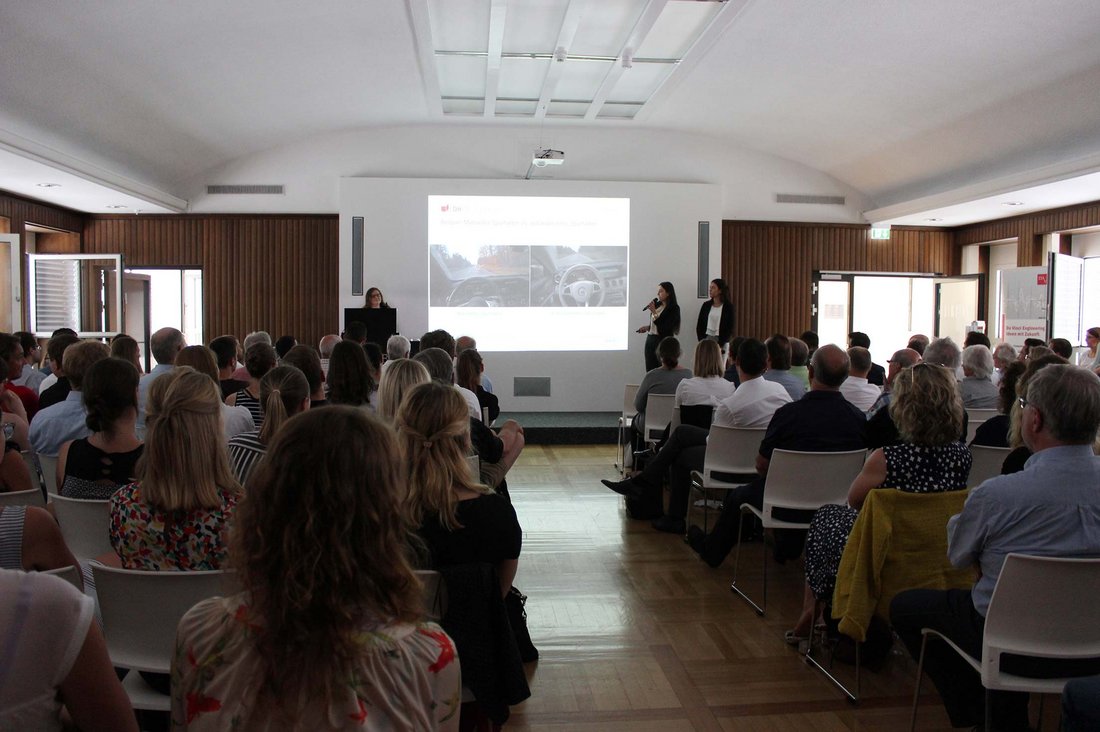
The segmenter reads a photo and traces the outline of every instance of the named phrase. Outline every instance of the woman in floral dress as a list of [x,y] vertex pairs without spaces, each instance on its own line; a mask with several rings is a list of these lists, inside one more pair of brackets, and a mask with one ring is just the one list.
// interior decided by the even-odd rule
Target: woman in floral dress
[[257,466],[236,515],[231,544],[233,563],[244,591],[231,597],[209,599],[193,607],[180,622],[172,671],[172,727],[176,730],[457,730],[461,697],[459,668],[452,641],[437,624],[422,622],[419,584],[406,556],[406,541],[412,528],[403,500],[405,478],[392,430],[359,409],[334,406],[293,416],[275,438],[264,461]]

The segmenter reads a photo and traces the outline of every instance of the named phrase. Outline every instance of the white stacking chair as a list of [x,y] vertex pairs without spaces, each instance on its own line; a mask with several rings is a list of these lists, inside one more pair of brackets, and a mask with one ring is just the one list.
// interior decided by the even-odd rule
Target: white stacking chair
[[998,410],[994,409],[980,409],[968,408],[966,410],[968,419],[967,434],[965,442],[969,444],[974,438],[978,427],[987,420],[999,414]]
[[705,453],[703,471],[691,471],[693,490],[702,493],[704,501],[704,531],[708,530],[709,505],[706,501],[709,491],[728,490],[744,485],[745,481],[732,481],[719,478],[715,474],[744,475],[756,475],[755,460],[766,428],[744,428],[713,425],[710,429]]
[[[775,509],[814,511],[827,504],[845,504],[851,483],[861,470],[866,457],[864,449],[840,452],[805,452],[774,449],[770,460],[763,497],[763,511],[747,503],[741,505],[742,512],[750,512],[760,519],[764,529],[808,529],[809,522],[790,521],[774,518]],[[742,538],[739,523],[737,546],[731,590],[747,601],[761,617],[765,614],[767,598],[767,550],[763,551],[763,594],[760,606],[737,585],[737,573]]]
[[618,461],[615,467],[621,474],[625,474],[626,470],[632,466],[632,454],[630,448],[631,442],[630,438],[633,418],[636,413],[634,406],[634,400],[640,384],[625,384],[624,397],[622,413],[618,421],[617,457]]
[[45,501],[42,492],[39,488],[32,488],[22,491],[0,492],[0,506],[30,506],[41,507],[45,506]]
[[971,445],[970,450],[973,459],[968,481],[968,486],[975,487],[988,479],[1001,474],[1001,469],[1005,459],[1011,451],[1012,448]]
[[[986,721],[990,719],[990,691],[1007,691],[1049,694],[1061,694],[1064,684],[1077,674],[1040,678],[1011,674],[1003,670],[1002,657],[1006,654],[1039,659],[1071,661],[1100,658],[1100,604],[1085,599],[1100,596],[1100,558],[1069,558],[1033,556],[1011,553],[1006,556],[986,614],[980,659],[972,657],[944,635],[930,628],[923,628],[910,730],[915,730],[917,707],[921,685],[925,650],[929,636],[942,640],[977,672],[986,691]],[[1042,729],[1042,706],[1040,702],[1038,727]],[[1080,675],[1094,675],[1093,669],[1081,671]]]
[[422,584],[421,600],[425,618],[430,621],[438,623],[442,620],[446,607],[446,586],[439,572],[432,570],[416,570],[415,574]]
[[80,574],[76,566],[71,565],[49,570],[43,570],[41,574],[50,574],[56,576],[69,583],[82,592],[84,591],[80,578]]
[[47,489],[38,455],[33,450],[23,450],[20,455],[28,469],[33,485],[46,493]]
[[666,429],[672,422],[675,398],[674,394],[651,394],[647,396],[645,415],[645,432],[644,439],[646,443],[654,444],[660,441]]
[[38,454],[37,457],[41,467],[41,475],[47,494],[52,495],[57,495],[59,487],[57,484],[57,456],[49,456]]
[[65,542],[76,558],[83,559],[94,559],[102,555],[113,551],[109,536],[109,500],[76,499],[55,495],[51,497],[51,504]]
[[466,456],[467,467],[471,478],[475,483],[481,483],[480,470],[480,459],[478,455],[475,454]]
[[122,682],[134,709],[165,711],[170,710],[170,697],[158,692],[147,684],[135,670],[168,674],[175,648],[176,630],[181,618],[192,606],[205,599],[238,591],[231,581],[233,574],[222,571],[145,571],[119,569],[92,563],[92,572],[102,614],[103,631],[112,665],[132,670]]

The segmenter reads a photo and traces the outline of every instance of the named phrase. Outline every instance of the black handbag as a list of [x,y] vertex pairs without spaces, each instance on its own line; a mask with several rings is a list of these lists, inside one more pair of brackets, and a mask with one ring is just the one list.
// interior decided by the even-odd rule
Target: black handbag
[[532,642],[527,625],[527,615],[524,607],[528,597],[512,586],[505,598],[505,606],[509,622],[518,648],[521,661],[525,663],[536,661],[539,656],[538,651]]

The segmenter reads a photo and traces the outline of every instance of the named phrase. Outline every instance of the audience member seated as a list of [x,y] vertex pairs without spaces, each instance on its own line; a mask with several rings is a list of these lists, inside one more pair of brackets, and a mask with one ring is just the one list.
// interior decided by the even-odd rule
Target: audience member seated
[[787,391],[793,401],[799,400],[807,391],[806,383],[799,377],[790,373],[791,361],[791,351],[789,339],[785,335],[775,334],[765,342],[768,353],[768,369],[763,376],[767,380],[782,385]]
[[259,397],[259,380],[277,364],[277,356],[275,350],[270,344],[259,342],[247,347],[245,354],[245,365],[248,375],[248,385],[226,398],[225,403],[231,406],[240,406],[246,408],[252,417],[254,429],[260,429],[263,421],[263,413],[262,404]]
[[32,389],[15,384],[13,380],[18,379],[22,376],[25,359],[25,354],[20,338],[7,333],[0,333],[0,366],[4,375],[3,390],[13,392],[20,398],[29,419],[33,420],[40,407],[38,394]]
[[157,379],[149,391],[148,424],[144,453],[138,465],[139,480],[118,490],[110,499],[110,539],[124,568],[150,570],[208,570],[221,568],[226,558],[226,531],[241,490],[227,459],[222,433],[219,389],[209,377],[189,367],[176,368]]
[[[670,493],[668,514],[653,521],[654,528],[672,533],[683,533],[691,484],[691,470],[703,470],[708,431],[697,426],[682,424],[672,431],[670,437],[641,473],[633,478],[617,482],[602,480],[603,484],[619,494],[639,499],[648,494],[658,493],[667,470],[669,474]],[[741,385],[728,397],[721,402],[715,412],[712,425],[735,427],[766,427],[776,409],[791,401],[789,394],[781,385],[760,378],[766,368],[767,357],[765,345],[754,339],[742,339],[737,359]]]
[[819,346],[819,335],[814,331],[810,330],[806,330],[798,337],[808,346],[808,354],[810,359]]
[[[466,350],[472,349],[476,351],[477,347],[476,341],[472,336],[459,336],[456,340],[456,357]],[[493,385],[488,375],[484,373],[484,369],[482,369],[481,384],[484,390],[489,393],[494,393]]]
[[855,346],[848,349],[848,354],[851,366],[849,375],[840,388],[840,392],[844,397],[861,411],[866,413],[871,409],[882,394],[880,387],[870,383],[867,377],[872,365],[870,352],[864,347]]
[[991,349],[991,342],[988,336],[980,331],[972,330],[965,333],[963,344],[963,349],[973,345],[981,345]]
[[[1092,450],[1100,423],[1100,378],[1086,370],[1063,364],[1045,366],[1027,382],[1027,401],[1019,418],[1021,437],[1033,454],[1020,474],[997,476],[972,489],[961,513],[948,520],[948,558],[956,568],[975,567],[979,576],[972,590],[910,590],[897,595],[891,605],[891,623],[915,659],[920,654],[923,627],[941,632],[974,658],[980,658],[985,616],[1006,555],[1013,552],[1047,556],[1075,557],[1100,555],[1100,536],[1095,529],[1100,523],[1100,460]],[[1028,730],[1028,695],[1017,692],[983,691],[980,676],[945,643],[930,637],[925,650],[924,669],[940,693],[953,727],[984,725],[985,729]],[[992,718],[983,720],[986,692],[989,696]]]
[[322,374],[327,378],[329,367],[329,360],[335,345],[341,341],[340,336],[335,334],[329,334],[322,337],[318,345],[318,351],[321,363]]
[[785,638],[792,645],[809,638],[815,618],[816,602],[831,603],[841,556],[864,500],[872,489],[890,489],[914,493],[966,490],[972,460],[969,449],[959,440],[963,418],[963,408],[954,377],[946,368],[927,364],[920,364],[899,373],[893,384],[893,395],[889,408],[904,442],[874,450],[851,485],[847,505],[827,505],[818,510],[812,519],[806,542],[806,589],[802,616]]
[[709,339],[698,342],[696,347],[692,372],[694,375],[681,381],[676,385],[674,407],[698,405],[716,407],[718,403],[732,395],[735,389],[734,385],[723,378],[722,357],[721,347],[716,341]]
[[308,382],[302,372],[293,366],[283,364],[269,371],[260,381],[260,395],[264,410],[265,416],[262,429],[239,434],[228,441],[228,454],[237,479],[242,485],[246,484],[252,472],[289,418],[310,408],[310,392]]
[[1073,347],[1069,340],[1062,338],[1054,338],[1049,341],[1048,346],[1055,354],[1060,356],[1069,362],[1073,357]]
[[293,366],[299,369],[306,378],[310,392],[310,409],[327,406],[328,402],[324,389],[324,380],[321,362],[317,353],[313,348],[300,343],[290,350],[283,359],[283,365]]
[[341,335],[342,340],[347,340],[361,346],[365,345],[367,341],[367,328],[364,322],[358,321],[349,321],[346,325],[346,329]]
[[21,454],[20,446],[15,441],[5,440],[2,459],[0,463],[0,493],[25,491],[38,486],[37,477],[33,478],[29,469]]
[[[872,363],[868,372],[868,383],[880,387],[885,386],[885,370],[880,364]],[[869,337],[866,333],[860,332],[851,332],[848,337],[848,345],[849,349],[855,347],[865,348],[869,350],[871,342]]]
[[974,445],[994,447],[1009,447],[1008,437],[1012,408],[1017,399],[1017,386],[1026,369],[1024,362],[1014,361],[1007,365],[998,384],[998,407],[999,413],[977,426],[974,439],[969,444]]
[[740,385],[737,369],[737,356],[740,346],[747,339],[742,336],[736,336],[730,340],[729,351],[726,355],[724,372],[723,377],[728,381],[734,384],[735,388]]
[[367,358],[368,367],[373,386],[368,400],[371,406],[372,411],[377,409],[377,389],[380,382],[384,358],[381,349],[377,344],[369,342],[363,345],[364,352]]
[[791,349],[791,364],[790,373],[804,381],[805,389],[809,390],[809,383],[808,366],[810,355],[809,348],[805,341],[798,338],[789,338]]
[[477,399],[481,410],[488,410],[488,424],[492,424],[500,414],[499,401],[495,395],[484,389],[481,382],[484,374],[484,366],[482,358],[476,349],[470,348],[460,352],[457,359],[455,369],[456,385],[464,388],[474,393]]
[[295,337],[291,335],[282,335],[274,343],[274,348],[280,363],[285,355],[298,343]]
[[113,358],[119,358],[132,364],[140,375],[142,371],[141,357],[139,345],[135,339],[128,335],[124,334],[118,334],[110,340],[110,356]]
[[401,359],[408,359],[411,351],[411,344],[408,338],[402,335],[396,334],[389,337],[386,344],[386,351],[387,359],[383,365],[383,374],[391,362]]
[[1087,349],[1080,354],[1079,366],[1091,369],[1095,373],[1100,374],[1100,350],[1098,350],[1098,343],[1100,343],[1100,327],[1091,327],[1086,331],[1085,340]]
[[648,372],[643,378],[634,399],[634,406],[636,413],[632,421],[632,426],[635,433],[635,448],[640,449],[645,431],[645,411],[649,394],[674,394],[680,382],[693,376],[691,371],[679,366],[679,359],[682,355],[681,343],[674,337],[666,337],[659,342],[657,348],[657,356],[661,363],[659,367]]
[[72,345],[81,342],[76,336],[63,333],[54,336],[47,342],[47,359],[51,368],[51,373],[41,383],[39,387],[39,410],[64,401],[71,388],[62,368],[63,352]]
[[[427,567],[437,570],[456,565],[485,564],[495,568],[502,600],[511,593],[521,548],[522,533],[514,508],[501,496],[470,479],[465,459],[470,444],[469,429],[470,422],[462,398],[444,384],[433,382],[415,387],[405,398],[396,421],[397,434],[404,463],[408,471],[408,508],[413,522],[419,524],[418,534],[428,549]],[[463,704],[463,728],[482,711],[474,704]]]
[[204,600],[188,611],[180,622],[172,671],[172,717],[176,729],[230,730],[345,729],[457,730],[461,692],[459,668],[451,639],[437,625],[422,621],[420,586],[406,557],[406,540],[413,527],[403,504],[405,481],[393,433],[358,409],[333,407],[292,417],[270,444],[270,455],[256,470],[235,516],[231,542],[234,567],[243,592]]
[[38,395],[38,387],[47,375],[36,367],[42,358],[43,350],[35,336],[31,333],[24,331],[18,331],[12,334],[19,339],[24,353],[24,361],[21,374],[18,378],[12,380],[14,385],[26,387]]
[[997,388],[990,379],[993,369],[992,354],[986,346],[979,344],[967,346],[963,351],[962,358],[963,380],[959,383],[964,409],[997,409],[999,401]]
[[36,452],[46,456],[58,456],[63,443],[79,438],[85,437],[90,433],[85,421],[85,410],[81,392],[85,374],[96,362],[109,358],[109,349],[105,344],[95,341],[84,341],[71,346],[65,351],[63,365],[72,389],[64,401],[41,410],[30,422],[30,440]]
[[345,339],[335,346],[330,358],[327,382],[329,391],[328,398],[331,404],[355,407],[370,412],[375,411],[369,400],[377,387],[371,375],[371,370],[364,348],[352,340]]
[[[187,346],[176,356],[175,366],[188,366],[208,376],[221,387],[214,352],[205,346]],[[238,435],[255,430],[253,415],[245,406],[232,406],[223,402],[220,407],[224,437],[227,441]]]
[[231,395],[248,386],[248,381],[235,379],[233,375],[238,366],[237,355],[240,345],[235,336],[229,335],[223,335],[214,339],[208,344],[208,348],[214,353],[218,374],[218,379],[223,400],[227,399]]
[[[508,497],[504,479],[507,472],[518,458],[525,444],[523,429],[515,420],[507,420],[496,433],[479,420],[470,416],[471,443],[474,451],[480,459],[481,479],[484,484]],[[453,385],[453,362],[442,349],[432,347],[419,352],[414,360],[424,365],[432,379],[458,392],[459,388]]]
[[402,358],[387,362],[388,367],[384,370],[379,388],[379,401],[377,415],[386,422],[392,423],[398,412],[405,394],[413,387],[420,384],[429,382],[431,377],[426,367],[418,361],[406,358]]
[[923,354],[923,361],[927,363],[944,366],[956,373],[958,379],[961,380],[961,374],[959,374],[961,359],[961,351],[950,337],[934,339],[926,348]]
[[255,344],[262,343],[273,347],[273,342],[271,336],[265,331],[254,331],[246,335],[240,349],[237,358],[239,366],[232,376],[232,378],[249,383],[250,379],[245,362],[248,349]]
[[[438,348],[444,351],[454,363],[457,356],[457,348],[455,339],[447,331],[440,329],[423,334],[420,341],[420,352],[433,348]],[[467,404],[471,417],[477,420],[481,421],[481,406],[474,392],[464,387],[455,385]]]
[[1037,338],[1025,338],[1023,347],[1021,349],[1019,355],[1020,360],[1026,361],[1032,357],[1031,349],[1036,348],[1045,348],[1046,346],[1044,340]]
[[94,363],[83,377],[82,396],[89,436],[69,441],[62,446],[57,460],[58,494],[70,498],[106,500],[119,488],[134,481],[137,462],[143,451],[143,444],[136,434],[138,371],[130,362],[117,358],[107,358]]
[[31,571],[44,571],[72,566],[79,568],[77,561],[66,545],[56,521],[46,509],[32,506],[0,506],[0,569]]
[[1042,369],[1051,365],[1065,364],[1065,360],[1051,352],[1050,354],[1026,360],[1026,368],[1016,385],[1016,394],[1018,398],[1014,400],[1009,421],[1008,444],[1013,450],[1007,455],[1002,465],[1002,475],[1023,471],[1026,461],[1031,457],[1032,453],[1024,441],[1021,429],[1021,419],[1024,405],[1027,401],[1028,382]]
[[896,426],[893,421],[888,408],[892,395],[891,390],[893,382],[902,370],[921,362],[921,357],[914,349],[906,348],[894,353],[888,363],[889,369],[883,394],[879,398],[868,413],[868,420],[864,430],[864,440],[868,449],[875,449],[900,442],[900,437]]
[[[848,376],[849,364],[847,353],[834,344],[827,344],[816,351],[810,365],[811,391],[798,400],[779,408],[772,417],[764,436],[755,462],[759,478],[728,493],[718,520],[709,536],[695,530],[688,534],[688,542],[711,567],[718,567],[736,543],[741,517],[740,505],[746,503],[762,508],[765,483],[769,463],[774,449],[836,452],[864,448],[862,432],[866,422],[865,416],[840,394],[839,387]],[[780,559],[792,558],[801,554],[804,531],[776,532],[776,557]]]
[[121,732],[137,732],[138,726],[130,702],[113,669],[102,634],[95,620],[94,601],[61,579],[40,573],[0,570],[0,645],[3,649],[3,673],[4,683],[0,684],[0,730],[59,731],[72,725],[62,725],[61,712],[64,705],[68,719],[81,730],[109,730]]
[[1000,343],[992,351],[994,370],[991,375],[991,379],[994,384],[998,384],[1009,364],[1017,361],[1017,356],[1015,348],[1011,345],[1007,343]]
[[910,337],[907,348],[915,351],[923,358],[924,351],[929,344],[930,340],[925,334],[915,334]]

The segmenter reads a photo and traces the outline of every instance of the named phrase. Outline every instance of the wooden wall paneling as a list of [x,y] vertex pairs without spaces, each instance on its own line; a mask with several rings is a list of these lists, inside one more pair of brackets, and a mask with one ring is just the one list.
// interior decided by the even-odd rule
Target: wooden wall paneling
[[40,254],[72,254],[81,252],[81,234],[77,232],[53,232],[49,233],[37,232],[35,238],[36,252]]
[[1036,266],[1046,262],[1042,247],[1042,238],[1044,234],[1078,229],[1100,225],[1100,200],[1087,203],[992,221],[977,223],[955,229],[955,241],[957,247],[1007,239],[1017,239],[1017,266]]

